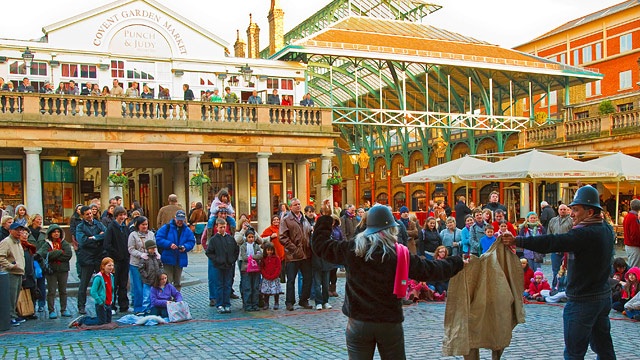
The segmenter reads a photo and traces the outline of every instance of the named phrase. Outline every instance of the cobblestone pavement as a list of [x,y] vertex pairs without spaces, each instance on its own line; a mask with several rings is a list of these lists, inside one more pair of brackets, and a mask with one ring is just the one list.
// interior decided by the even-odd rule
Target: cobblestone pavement
[[[108,331],[80,331],[66,329],[68,319],[42,319],[29,321],[0,335],[0,359],[137,359],[141,358],[174,359],[186,356],[190,358],[239,359],[347,359],[344,334],[347,318],[339,311],[343,298],[344,278],[339,278],[340,297],[330,299],[335,309],[322,311],[296,309],[293,313],[283,310],[246,313],[241,310],[241,300],[232,300],[232,314],[220,314],[208,306],[207,286],[203,283],[183,288],[183,295],[190,305],[195,322],[148,327],[130,326]],[[504,359],[528,359],[532,358],[563,359],[562,307],[529,303],[525,308],[527,313],[526,322],[514,328],[511,346],[505,350]],[[420,303],[405,307],[405,341],[408,358],[440,359],[445,305],[441,303]],[[639,334],[640,323],[622,320],[613,320],[612,334],[618,359],[637,359],[638,341],[627,341],[629,334]],[[191,275],[206,279],[206,262],[203,257],[192,256]],[[70,309],[76,311],[75,298],[70,298]],[[490,358],[489,350],[480,352],[482,358]],[[613,319],[622,319],[622,314],[611,313]],[[589,351],[587,358],[593,359],[596,355]],[[239,280],[237,275],[234,285],[237,291]],[[551,270],[546,266],[543,269],[546,275]],[[91,302],[86,309],[94,309]]]

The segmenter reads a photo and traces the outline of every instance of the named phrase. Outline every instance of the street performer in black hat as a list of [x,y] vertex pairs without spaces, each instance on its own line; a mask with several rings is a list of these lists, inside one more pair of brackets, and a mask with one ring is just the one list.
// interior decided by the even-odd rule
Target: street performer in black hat
[[407,278],[419,281],[439,281],[449,279],[462,269],[464,265],[463,260],[457,256],[435,261],[425,260],[411,254],[405,246],[397,243],[398,225],[391,211],[385,206],[375,206],[370,209],[367,216],[367,227],[364,232],[357,235],[353,241],[338,241],[332,237],[332,223],[330,200],[325,200],[322,205],[322,215],[316,222],[312,240],[312,247],[314,254],[331,263],[344,265],[346,269],[345,299],[342,311],[349,319],[346,331],[346,342],[350,359],[372,359],[377,345],[381,359],[401,360],[406,358],[404,344],[402,300],[407,295]]
[[598,191],[589,185],[579,188],[570,206],[572,211],[571,215],[575,226],[566,234],[550,234],[533,237],[514,237],[508,232],[500,237],[504,245],[513,245],[542,253],[569,252],[567,272],[568,280],[566,291],[568,301],[563,312],[565,346],[564,359],[584,359],[588,344],[601,360],[616,358],[611,337],[609,315],[611,307],[611,292],[608,280],[612,265],[612,255],[614,248],[614,230],[602,220]]

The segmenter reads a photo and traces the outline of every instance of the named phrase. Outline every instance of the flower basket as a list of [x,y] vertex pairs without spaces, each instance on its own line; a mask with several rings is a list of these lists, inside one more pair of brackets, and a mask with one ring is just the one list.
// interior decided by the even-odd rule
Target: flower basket
[[112,186],[125,188],[128,187],[128,176],[123,172],[111,172],[108,177],[108,180]]
[[327,188],[330,189],[334,186],[339,184],[342,183],[342,178],[339,172],[338,171],[334,171],[332,175],[327,180]]
[[197,169],[195,173],[191,176],[190,181],[190,186],[198,188],[202,194],[204,184],[205,185],[211,183],[211,179],[205,174],[203,173],[201,169]]

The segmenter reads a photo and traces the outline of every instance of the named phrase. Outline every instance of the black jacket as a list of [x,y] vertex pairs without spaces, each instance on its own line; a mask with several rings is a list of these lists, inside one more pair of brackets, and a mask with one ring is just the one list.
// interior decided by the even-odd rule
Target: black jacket
[[[76,229],[76,239],[78,243],[78,249],[76,253],[77,260],[81,266],[99,266],[104,256],[103,251],[104,234],[99,234],[106,231],[106,227],[100,222],[96,220],[92,220],[92,223],[88,223],[83,219]],[[90,237],[94,237],[94,239],[90,239]]]
[[425,251],[433,253],[438,246],[442,245],[442,239],[437,231],[431,231],[423,229],[424,230],[419,231],[418,240],[418,254],[422,255]]
[[408,234],[404,225],[400,220],[395,220],[398,225],[398,235],[397,242],[401,244],[406,246],[408,242]]
[[492,203],[490,202],[488,203],[482,207],[482,210],[486,209],[490,209],[493,213],[494,212],[498,209],[502,209],[506,214],[507,210],[506,207],[498,202],[499,203]]
[[459,201],[455,204],[454,208],[456,213],[456,227],[459,229],[463,229],[465,226],[465,218],[466,216],[471,214],[472,212],[468,206],[464,203],[460,201]]
[[555,212],[551,206],[546,206],[542,209],[540,217],[540,221],[544,228],[547,229],[549,224],[550,220],[556,216]]
[[565,252],[569,253],[567,264],[567,280],[566,294],[570,301],[586,302],[600,300],[611,296],[611,289],[608,281],[611,270],[615,236],[611,227],[605,223],[575,228],[564,234],[550,234],[531,237],[516,237],[516,246],[542,253]]
[[212,261],[215,268],[224,269],[231,269],[238,259],[239,253],[239,247],[234,239],[231,235],[227,234],[223,236],[217,233],[208,240],[206,255]]
[[128,240],[130,232],[124,221],[122,226],[114,220],[109,225],[105,233],[104,244],[104,249],[108,255],[110,257],[116,262],[128,262],[130,257],[128,250]]
[[[374,252],[371,260],[365,261],[365,257],[360,257],[355,254],[355,241],[344,241],[340,242],[332,238],[332,217],[324,215],[317,220],[312,240],[313,252],[331,263],[345,265],[346,271],[345,299],[342,309],[343,313],[350,318],[362,321],[398,323],[403,322],[403,312],[400,298],[393,294],[397,261],[395,250],[382,261],[382,249]],[[463,260],[458,257],[450,257],[444,260],[431,261],[421,259],[415,255],[409,255],[409,278],[419,281],[436,281],[449,279],[463,268]]]

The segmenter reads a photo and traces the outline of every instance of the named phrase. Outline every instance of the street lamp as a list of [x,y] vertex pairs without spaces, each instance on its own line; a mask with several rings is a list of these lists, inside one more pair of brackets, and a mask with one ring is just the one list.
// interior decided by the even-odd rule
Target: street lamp
[[79,158],[77,153],[74,149],[74,151],[71,151],[68,156],[70,165],[74,168],[77,164]]
[[30,51],[28,47],[27,46],[24,53],[22,53],[22,57],[24,61],[24,63],[27,69],[30,70],[34,57],[35,56],[33,52]]
[[240,72],[242,75],[245,82],[248,83],[250,82],[253,75],[253,70],[249,67],[248,62],[245,66],[241,66],[240,68]]
[[370,158],[368,154],[363,147],[361,150],[359,156],[359,160],[358,160],[360,165],[363,169],[367,169],[369,165],[369,158]]
[[211,161],[214,168],[220,168],[222,164],[222,158],[221,158],[219,153],[213,153],[212,156]]
[[354,167],[359,161],[360,154],[358,151],[355,146],[352,146],[348,154],[350,161]]

